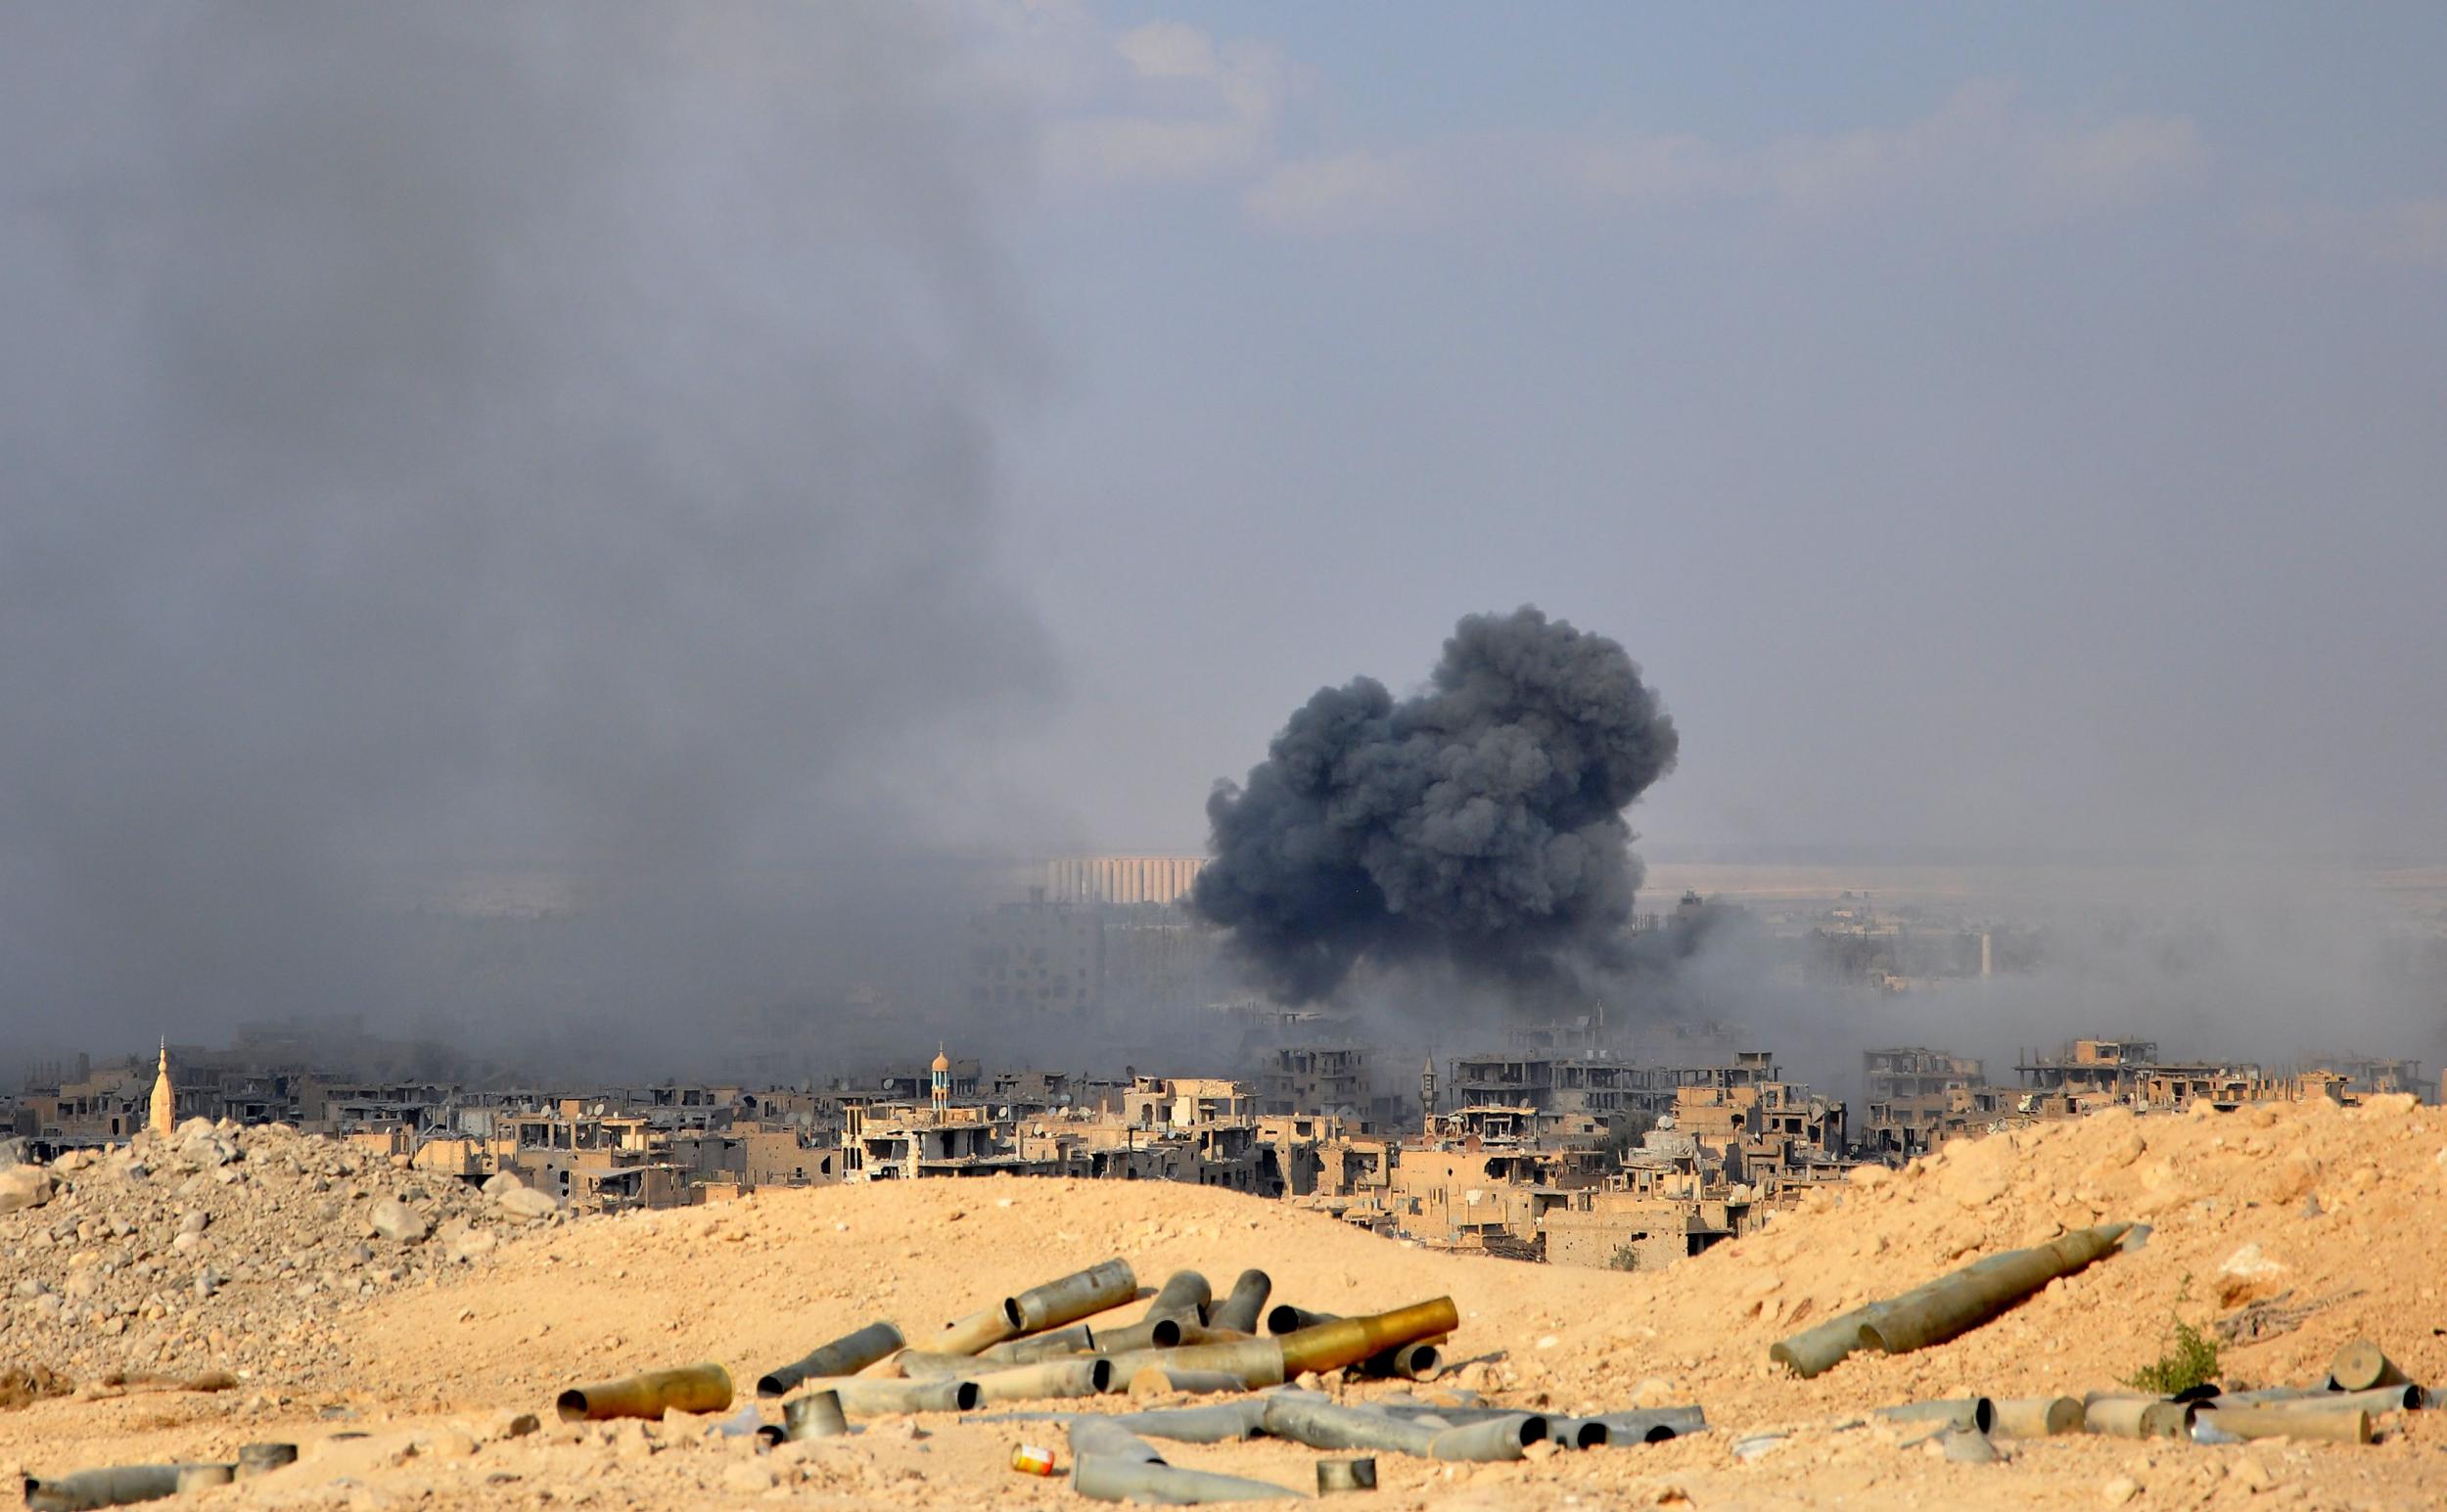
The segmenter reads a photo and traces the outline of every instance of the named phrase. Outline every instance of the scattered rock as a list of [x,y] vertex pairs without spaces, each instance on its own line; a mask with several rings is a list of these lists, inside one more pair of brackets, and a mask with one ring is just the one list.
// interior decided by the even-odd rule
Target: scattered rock
[[559,1211],[559,1203],[551,1195],[530,1187],[520,1185],[496,1194],[494,1200],[496,1207],[513,1216],[531,1219],[548,1218]]
[[0,1170],[0,1213],[15,1212],[42,1206],[50,1201],[58,1187],[57,1179],[48,1168],[30,1166],[14,1166]]
[[2142,1489],[2139,1483],[2129,1476],[2117,1476],[2104,1483],[2100,1491],[2100,1500],[2103,1505],[2111,1507],[2124,1506],[2140,1494]]
[[447,1244],[447,1252],[454,1260],[468,1262],[488,1254],[496,1248],[497,1240],[490,1230],[468,1228],[454,1232]]
[[1684,1399],[1679,1388],[1670,1380],[1655,1376],[1641,1378],[1633,1388],[1631,1394],[1633,1405],[1643,1409],[1673,1404]]
[[404,1203],[394,1198],[383,1198],[372,1205],[367,1219],[367,1230],[386,1239],[400,1243],[417,1243],[426,1238],[430,1228],[424,1218]]
[[448,1460],[469,1458],[477,1452],[477,1443],[471,1435],[456,1427],[444,1427],[434,1431],[418,1441],[417,1447],[421,1453],[437,1459]]

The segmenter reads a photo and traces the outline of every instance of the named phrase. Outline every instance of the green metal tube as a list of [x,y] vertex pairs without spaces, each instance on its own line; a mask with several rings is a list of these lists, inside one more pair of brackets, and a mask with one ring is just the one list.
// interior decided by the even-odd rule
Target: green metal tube
[[986,1373],[1014,1367],[985,1359],[982,1355],[955,1354],[927,1351],[907,1350],[896,1356],[896,1362],[904,1377],[911,1380],[932,1380],[949,1378],[976,1379]]
[[818,1391],[797,1397],[786,1404],[782,1438],[792,1442],[803,1442],[845,1435],[849,1432],[845,1410],[836,1391]]
[[925,1412],[966,1412],[980,1404],[980,1391],[974,1379],[943,1378],[912,1380],[858,1376],[812,1379],[802,1384],[815,1391],[832,1391],[837,1395],[847,1415],[865,1416]]
[[659,1419],[668,1411],[709,1413],[728,1409],[734,1393],[728,1372],[717,1363],[648,1372],[564,1391],[555,1402],[562,1421],[636,1418]]
[[1430,1339],[1403,1346],[1370,1356],[1348,1367],[1351,1374],[1364,1378],[1424,1382],[1434,1380],[1442,1367],[1441,1339]]
[[1182,1408],[1117,1414],[1103,1420],[1131,1433],[1183,1443],[1208,1443],[1245,1440],[1260,1434],[1267,1399],[1257,1397],[1245,1397],[1235,1400]]
[[2359,1407],[2376,1414],[2393,1411],[2425,1409],[2431,1402],[2430,1394],[2422,1386],[2408,1382],[2400,1385],[2390,1385],[2360,1391],[2339,1392],[2332,1395],[2332,1400]]
[[1068,1435],[1074,1456],[1093,1455],[1141,1463],[1164,1463],[1160,1453],[1128,1428],[1118,1418],[1082,1415],[1070,1421]]
[[1232,1290],[1223,1303],[1210,1310],[1206,1320],[1207,1326],[1246,1334],[1255,1334],[1271,1289],[1270,1279],[1265,1271],[1252,1268],[1243,1271],[1236,1279]]
[[1072,1475],[1073,1490],[1091,1499],[1180,1505],[1236,1502],[1274,1499],[1306,1499],[1301,1491],[1270,1483],[1172,1466],[1161,1462],[1138,1462],[1098,1454],[1076,1455]]
[[1016,1337],[1020,1331],[1001,1304],[949,1322],[939,1334],[925,1341],[924,1349],[932,1352],[974,1356],[985,1349]]
[[1684,1436],[1708,1431],[1703,1409],[1696,1405],[1684,1405],[1604,1414],[1580,1420],[1579,1447],[1658,1443]]
[[1862,1347],[1862,1328],[1874,1317],[1876,1304],[1850,1310],[1770,1346],[1771,1362],[1785,1364],[1804,1380],[1817,1376]]
[[1861,1324],[1859,1335],[1862,1346],[1896,1354],[1942,1343],[1986,1322],[2044,1288],[2051,1280],[2078,1271],[2112,1250],[2130,1225],[2115,1223],[2071,1232],[2044,1245],[1992,1257],[1940,1278],[1905,1296],[1877,1306],[1875,1315]]
[[1267,1333],[1273,1335],[1283,1335],[1319,1324],[1337,1320],[1341,1315],[1324,1312],[1310,1311],[1288,1304],[1278,1304],[1268,1310],[1265,1319]]
[[2216,1410],[2236,1406],[2261,1406],[2316,1410],[2350,1405],[2378,1414],[2394,1411],[2419,1410],[2428,1405],[2429,1396],[2424,1388],[2409,1383],[2399,1386],[2387,1386],[2357,1392],[2331,1391],[2319,1388],[2273,1388],[2220,1395],[2197,1403],[2203,1410]]
[[1996,1400],[1994,1426],[1990,1431],[1993,1437],[2007,1439],[2038,1439],[2083,1432],[2085,1410],[2082,1400],[2069,1397],[2038,1397]]
[[1100,1355],[1071,1360],[1051,1360],[980,1375],[973,1379],[982,1404],[1095,1396],[1109,1388],[1112,1368],[1110,1361]]
[[2306,1404],[2287,1406],[2272,1405],[2225,1407],[2207,1415],[2206,1421],[2220,1432],[2247,1440],[2274,1438],[2365,1444],[2373,1442],[2370,1412],[2358,1406],[2320,1408]]
[[2407,1383],[2408,1378],[2383,1352],[2378,1345],[2368,1340],[2355,1340],[2340,1348],[2332,1359],[2328,1378],[2328,1385],[2334,1391],[2355,1392]]
[[291,1443],[267,1442],[244,1444],[239,1449],[236,1464],[236,1478],[249,1479],[280,1469],[296,1462],[299,1456],[298,1446]]
[[1267,1499],[1300,1499],[1302,1493],[1276,1485],[1169,1466],[1154,1448],[1112,1418],[1085,1416],[1072,1420],[1069,1436],[1074,1458],[1072,1489],[1092,1499],[1115,1501],[1127,1500],[1177,1505]]
[[1205,1322],[1213,1295],[1209,1280],[1199,1271],[1183,1269],[1171,1273],[1159,1289],[1142,1317],[1142,1321],[1166,1317],[1182,1318],[1201,1323]]
[[1270,1394],[1261,1423],[1269,1436],[1326,1450],[1371,1449],[1427,1457],[1441,1430],[1426,1423],[1362,1408],[1341,1405],[1316,1395]]
[[1541,1414],[1495,1408],[1444,1410],[1411,1403],[1399,1408],[1342,1405],[1322,1394],[1287,1390],[1269,1393],[1263,1425],[1269,1434],[1322,1448],[1369,1448],[1449,1460],[1494,1461],[1523,1458],[1528,1445],[1554,1438],[1552,1421]]
[[818,1348],[801,1359],[759,1378],[756,1391],[761,1397],[783,1397],[808,1377],[851,1375],[905,1347],[906,1340],[894,1323],[880,1320]]
[[1429,1457],[1439,1460],[1488,1462],[1523,1459],[1528,1445],[1548,1440],[1552,1431],[1543,1414],[1517,1413],[1450,1428],[1438,1433],[1429,1445]]
[[1067,1355],[1097,1352],[1097,1337],[1086,1323],[1078,1323],[1071,1326],[997,1344],[981,1351],[974,1358],[981,1363],[1000,1368],[1032,1363]]
[[1247,1390],[1280,1385],[1286,1378],[1280,1340],[1253,1339],[1230,1344],[1146,1350],[1106,1356],[1113,1364],[1113,1378],[1123,1390],[1140,1373],[1150,1368],[1200,1373],[1221,1373],[1232,1376]]
[[2194,1416],[2194,1405],[2148,1397],[2097,1397],[2085,1402],[2084,1427],[2090,1434],[2134,1439],[2162,1438],[2187,1439]]
[[1151,1366],[1137,1372],[1124,1384],[1124,1389],[1133,1398],[1177,1395],[1210,1395],[1244,1391],[1248,1388],[1239,1376],[1219,1371],[1172,1370]]
[[1098,1352],[1111,1354],[1128,1353],[1144,1350],[1177,1348],[1181,1342],[1186,1314],[1169,1314],[1149,1318],[1136,1323],[1103,1330],[1096,1335]]
[[1131,1352],[1113,1356],[1115,1380],[1125,1385],[1146,1367],[1233,1373],[1252,1388],[1277,1385],[1307,1371],[1325,1372],[1422,1340],[1450,1335],[1457,1326],[1458,1314],[1449,1297],[1376,1314],[1336,1319],[1274,1338],[1250,1338],[1227,1343]]
[[2200,1401],[2202,1408],[2214,1408],[2239,1405],[2261,1405],[2295,1399],[2311,1399],[2323,1402],[2333,1402],[2345,1395],[2323,1386],[2315,1387],[2271,1387],[2245,1391],[2224,1392]]
[[1577,1449],[1584,1447],[1584,1432],[1588,1434],[1593,1443],[1603,1444],[1605,1432],[1602,1426],[1592,1425],[1587,1419],[1550,1415],[1547,1419],[1550,1442],[1562,1448]]
[[1903,1404],[1874,1409],[1873,1415],[1895,1422],[1931,1424],[1987,1433],[1995,1423],[1995,1406],[1985,1396],[1965,1398],[1944,1399]]
[[1127,1260],[1116,1258],[1005,1299],[1003,1309],[1016,1334],[1027,1335],[1057,1328],[1129,1302],[1136,1295],[1137,1281]]
[[48,1479],[26,1476],[22,1483],[24,1502],[30,1512],[80,1512],[163,1498],[181,1491],[183,1479],[191,1473],[208,1468],[219,1470],[222,1482],[230,1479],[231,1467],[202,1463],[105,1467]]

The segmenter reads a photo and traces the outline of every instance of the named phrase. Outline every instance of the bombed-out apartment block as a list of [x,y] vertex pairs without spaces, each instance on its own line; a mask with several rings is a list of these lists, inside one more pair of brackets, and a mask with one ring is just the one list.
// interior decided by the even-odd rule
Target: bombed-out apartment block
[[843,1177],[856,1181],[1001,1173],[1131,1180],[1174,1180],[1271,1195],[1282,1188],[1261,1144],[1254,1096],[1245,1084],[1227,1078],[1136,1077],[1114,1097],[1100,1097],[1093,1107],[1059,1104],[1025,1111],[955,1101],[952,1059],[939,1052],[931,1068],[928,1103],[882,1103],[847,1108],[841,1146]]
[[2294,1078],[2265,1075],[2259,1066],[2242,1063],[2169,1062],[2161,1058],[2157,1042],[2134,1038],[2087,1038],[2071,1040],[2053,1056],[2025,1051],[2016,1068],[2023,1086],[2040,1093],[2061,1093],[2071,1114],[2110,1105],[2177,1112],[2198,1101],[2229,1110],[2256,1101],[2286,1099],[2297,1094]]
[[1257,1079],[1261,1112],[1268,1115],[1324,1114],[1357,1117],[1366,1108],[1372,1093],[1368,1050],[1359,1045],[1307,1043],[1274,1047]]
[[1988,1085],[1984,1061],[1924,1047],[1893,1047],[1864,1051],[1864,1141],[1878,1156],[1907,1157],[1924,1153],[1968,1116],[1969,1102],[1956,1094]]
[[2251,1062],[2169,1061],[2151,1039],[2098,1036],[2067,1041],[2052,1054],[2025,1050],[2017,1060],[2017,1086],[1987,1083],[1983,1063],[1921,1047],[1874,1050],[1865,1054],[1866,1105],[1861,1151],[1871,1158],[1898,1160],[1921,1154],[1951,1139],[1994,1133],[2047,1120],[2077,1117],[2111,1106],[2146,1112],[2182,1112],[2197,1104],[2228,1111],[2253,1103],[2322,1098],[2349,1104],[2379,1091],[2423,1093],[2419,1062],[2352,1057],[2315,1060],[2288,1072],[2273,1071]]
[[[1781,1079],[1768,1052],[1741,1052],[1730,1066],[1639,1067],[1596,1057],[1464,1057],[1454,1063],[1461,1107],[1429,1115],[1419,1140],[1403,1143],[1378,1214],[1353,1207],[1343,1214],[1434,1247],[1560,1263],[1654,1268],[1750,1228],[1814,1183],[1836,1180],[1847,1166],[1844,1107]],[[1636,1090],[1650,1100],[1627,1108],[1623,1093]]]
[[1613,1127],[1635,1122],[1646,1123],[1670,1114],[1683,1087],[1737,1087],[1773,1077],[1772,1058],[1764,1051],[1736,1052],[1728,1064],[1704,1066],[1639,1065],[1608,1056],[1511,1052],[1489,1052],[1455,1058],[1451,1064],[1451,1093],[1465,1106],[1524,1106],[1543,1112],[1581,1114]]
[[1326,1115],[1260,1116],[1258,1139],[1281,1184],[1277,1196],[1317,1200],[1317,1205],[1342,1216],[1356,1203],[1380,1203],[1390,1184],[1399,1150],[1396,1141],[1352,1127],[1344,1119]]

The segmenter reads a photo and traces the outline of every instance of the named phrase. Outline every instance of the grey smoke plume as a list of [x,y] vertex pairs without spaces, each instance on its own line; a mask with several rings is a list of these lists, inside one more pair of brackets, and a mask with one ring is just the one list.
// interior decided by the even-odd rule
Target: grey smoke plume
[[[873,938],[841,911],[900,902],[872,866],[924,842],[917,810],[957,750],[1045,695],[1056,679],[1045,638],[993,562],[992,424],[1031,387],[1036,355],[1004,283],[998,202],[1025,178],[1024,135],[914,7],[793,4],[209,4],[11,7],[0,31],[0,996],[14,1029],[199,1032],[242,1015],[461,1009],[658,1007],[672,1015],[805,988],[830,943]],[[449,950],[387,927],[413,887],[477,867],[582,872],[599,906],[568,959],[535,962],[523,936],[434,980],[404,969]],[[755,866],[788,874],[746,898],[729,892]]]
[[1473,976],[1546,987],[1619,962],[1640,874],[1623,810],[1675,763],[1678,734],[1622,646],[1528,608],[1461,619],[1424,692],[1398,701],[1371,677],[1320,690],[1291,717],[1243,785],[1220,784],[1208,802],[1213,856],[1192,894],[1197,912],[1230,932],[1231,944],[1281,999],[1304,1002],[1331,994],[1357,964],[1449,963]]

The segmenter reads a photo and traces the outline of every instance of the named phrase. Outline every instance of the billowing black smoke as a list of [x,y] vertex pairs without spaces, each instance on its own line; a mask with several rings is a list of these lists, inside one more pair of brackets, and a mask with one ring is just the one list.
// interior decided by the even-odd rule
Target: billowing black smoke
[[1398,701],[1371,677],[1320,690],[1292,716],[1242,787],[1222,782],[1209,800],[1213,859],[1194,887],[1195,910],[1229,931],[1232,945],[1280,999],[1305,1002],[1331,994],[1358,964],[1448,963],[1470,975],[1527,987],[1553,987],[1619,961],[1640,874],[1623,811],[1676,761],[1678,734],[1622,646],[1524,607],[1507,616],[1471,616],[1460,620],[1425,692]]

